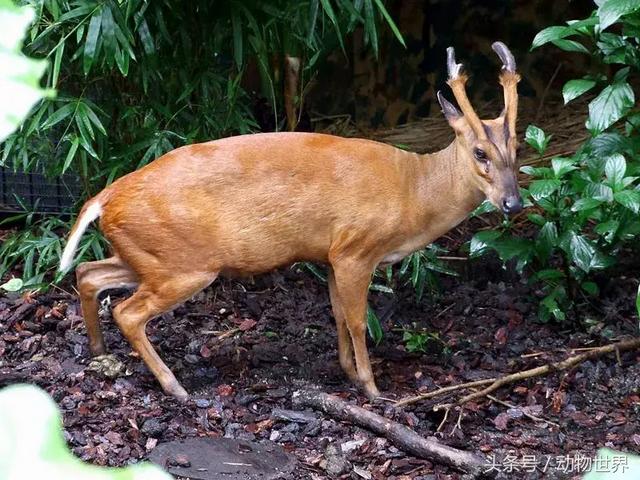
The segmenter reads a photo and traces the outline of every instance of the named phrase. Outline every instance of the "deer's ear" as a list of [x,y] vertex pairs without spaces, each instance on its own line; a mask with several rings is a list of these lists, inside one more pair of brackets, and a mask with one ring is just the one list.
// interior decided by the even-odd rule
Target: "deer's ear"
[[437,98],[440,105],[443,113],[449,124],[453,126],[458,123],[457,121],[463,117],[462,113],[451,103],[444,97],[439,90],[437,93]]

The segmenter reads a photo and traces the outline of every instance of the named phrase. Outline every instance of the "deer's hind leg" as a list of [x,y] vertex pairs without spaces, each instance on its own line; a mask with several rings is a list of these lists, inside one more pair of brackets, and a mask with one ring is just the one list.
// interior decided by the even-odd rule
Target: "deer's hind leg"
[[138,289],[134,295],[118,305],[113,312],[116,323],[126,338],[159,382],[165,392],[179,399],[186,399],[188,394],[156,352],[148,338],[145,329],[149,320],[158,315],[169,310],[192,296],[207,286],[215,280],[218,274],[209,272],[203,273],[193,272],[182,274],[166,271],[161,273],[157,272],[148,280],[142,278]]
[[104,354],[106,350],[98,313],[98,296],[101,291],[111,288],[123,288],[136,286],[138,281],[134,271],[118,257],[115,256],[105,260],[81,263],[76,269],[77,284],[80,296],[81,305],[88,336],[91,354],[95,356]]

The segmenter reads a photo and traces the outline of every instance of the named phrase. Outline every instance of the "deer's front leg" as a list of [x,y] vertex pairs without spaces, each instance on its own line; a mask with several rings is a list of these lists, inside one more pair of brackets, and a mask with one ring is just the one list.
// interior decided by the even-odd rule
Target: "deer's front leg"
[[379,396],[372,371],[366,344],[366,318],[367,296],[372,270],[361,262],[349,259],[341,259],[332,263],[335,286],[335,294],[338,298],[351,339],[355,356],[358,380],[368,397],[372,399]]

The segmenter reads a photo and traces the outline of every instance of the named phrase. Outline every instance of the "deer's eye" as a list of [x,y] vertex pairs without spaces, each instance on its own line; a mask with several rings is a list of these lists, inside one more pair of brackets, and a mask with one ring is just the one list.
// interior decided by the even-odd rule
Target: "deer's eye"
[[474,149],[474,155],[477,160],[483,162],[487,162],[488,160],[487,156],[485,151],[479,148],[475,148],[477,149]]

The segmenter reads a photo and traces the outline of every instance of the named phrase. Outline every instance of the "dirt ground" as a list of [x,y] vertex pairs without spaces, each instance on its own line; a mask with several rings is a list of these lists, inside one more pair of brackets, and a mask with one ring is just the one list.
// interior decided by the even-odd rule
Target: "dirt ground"
[[[599,446],[637,453],[640,449],[639,352],[627,352],[584,363],[570,371],[532,379],[498,390],[494,397],[513,406],[487,399],[467,404],[461,416],[453,410],[443,423],[443,412],[433,412],[433,404],[461,397],[461,393],[399,409],[384,401],[371,403],[345,380],[337,361],[336,336],[326,285],[309,273],[292,267],[252,280],[222,280],[172,312],[150,323],[148,333],[160,354],[193,397],[185,405],[168,398],[119,333],[110,317],[108,303],[117,304],[126,292],[113,292],[104,300],[103,323],[107,347],[125,366],[114,380],[91,371],[87,339],[76,296],[57,289],[41,295],[0,297],[0,386],[21,382],[34,383],[48,390],[63,411],[66,438],[73,451],[84,460],[103,465],[122,465],[146,458],[159,442],[198,436],[227,437],[251,440],[271,439],[297,458],[295,478],[412,479],[456,479],[464,477],[451,469],[408,455],[367,431],[311,411],[303,420],[292,421],[273,409],[291,410],[291,394],[300,387],[318,388],[375,411],[449,445],[486,456],[501,478],[579,478],[578,456],[592,457]],[[577,347],[595,347],[638,332],[634,303],[638,280],[621,275],[603,280],[603,302],[581,307],[579,324],[541,324],[535,315],[540,293],[498,266],[496,262],[465,265],[463,278],[441,277],[439,291],[417,303],[411,287],[400,287],[396,296],[372,292],[371,304],[382,320],[385,336],[379,346],[369,345],[378,384],[386,398],[394,399],[448,385],[514,372],[566,357]],[[402,338],[404,328],[438,334],[421,353],[408,353]]]

